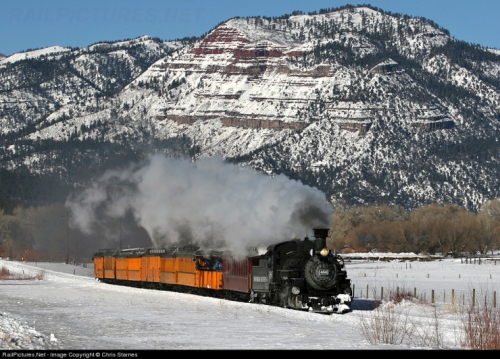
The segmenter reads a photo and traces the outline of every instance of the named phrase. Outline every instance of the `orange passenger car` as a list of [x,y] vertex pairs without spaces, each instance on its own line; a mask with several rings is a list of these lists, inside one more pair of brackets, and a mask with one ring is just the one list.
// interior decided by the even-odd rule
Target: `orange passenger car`
[[124,282],[154,283],[213,290],[223,290],[222,265],[222,256],[220,252],[213,251],[205,252],[194,246],[166,248],[155,249],[151,248],[146,249],[142,248],[115,250],[101,250],[93,256],[95,277],[111,283]]
[[110,249],[103,249],[99,251],[100,256],[94,258],[94,272],[95,278],[102,279],[115,279],[116,254],[116,250]]

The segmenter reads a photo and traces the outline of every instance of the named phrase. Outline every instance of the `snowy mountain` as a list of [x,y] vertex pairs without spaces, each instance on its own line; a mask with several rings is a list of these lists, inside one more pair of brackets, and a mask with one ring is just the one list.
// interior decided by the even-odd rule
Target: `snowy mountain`
[[430,20],[388,13],[376,8],[347,6],[311,14],[296,13],[276,18],[256,17],[231,19],[217,26],[203,37],[167,42],[145,36],[134,40],[95,44],[84,49],[48,48],[14,55],[0,60],[0,122],[2,167],[14,171],[26,171],[72,183],[80,183],[107,167],[121,165],[152,152],[198,157],[219,156],[238,165],[246,164],[270,175],[285,174],[324,191],[328,196],[352,205],[376,202],[399,204],[409,208],[432,202],[453,202],[475,210],[487,199],[498,197],[499,180],[500,84],[500,55],[498,50],[490,50],[455,39]]

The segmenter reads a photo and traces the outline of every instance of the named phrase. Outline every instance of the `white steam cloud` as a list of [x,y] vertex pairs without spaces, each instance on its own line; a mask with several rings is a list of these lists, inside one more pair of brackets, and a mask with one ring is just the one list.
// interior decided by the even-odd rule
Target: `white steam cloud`
[[271,178],[250,168],[226,164],[219,158],[201,159],[194,163],[187,160],[168,158],[162,155],[154,155],[146,165],[134,165],[124,170],[108,171],[87,189],[66,203],[72,212],[74,221],[81,230],[89,232],[93,226],[105,217],[122,218],[128,210],[132,212],[137,222],[149,233],[154,246],[192,242],[207,246],[221,244],[239,253],[248,245],[268,244],[304,236],[311,233],[311,228],[327,228],[332,211],[322,192],[281,175]]

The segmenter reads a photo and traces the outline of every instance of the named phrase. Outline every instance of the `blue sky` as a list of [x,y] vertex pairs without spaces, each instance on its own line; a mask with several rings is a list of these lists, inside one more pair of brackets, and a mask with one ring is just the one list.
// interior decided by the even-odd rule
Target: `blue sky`
[[370,4],[386,11],[428,18],[449,31],[454,38],[488,47],[500,48],[500,0],[364,0],[358,1],[332,0],[155,0],[86,0],[1,0],[0,5],[0,53],[8,55],[29,49],[58,45],[62,46],[83,47],[99,41],[114,41],[146,35],[154,36],[165,40],[202,35],[223,21],[236,16],[280,16],[296,10],[307,12],[346,5]]

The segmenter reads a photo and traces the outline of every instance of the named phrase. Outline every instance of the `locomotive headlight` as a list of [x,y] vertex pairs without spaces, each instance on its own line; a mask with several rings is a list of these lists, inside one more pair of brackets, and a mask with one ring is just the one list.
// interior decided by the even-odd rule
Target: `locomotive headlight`
[[324,257],[326,257],[328,255],[329,251],[327,248],[323,248],[320,252],[320,255]]

